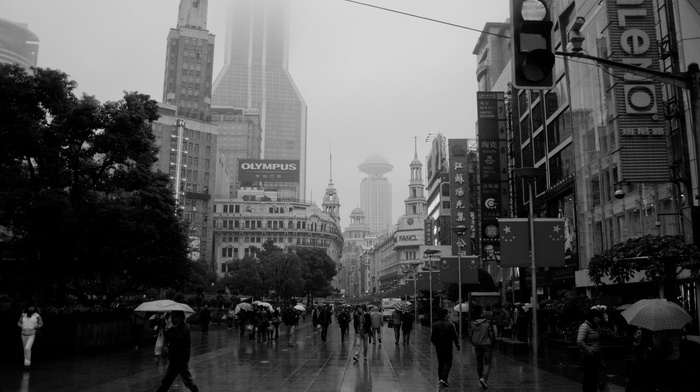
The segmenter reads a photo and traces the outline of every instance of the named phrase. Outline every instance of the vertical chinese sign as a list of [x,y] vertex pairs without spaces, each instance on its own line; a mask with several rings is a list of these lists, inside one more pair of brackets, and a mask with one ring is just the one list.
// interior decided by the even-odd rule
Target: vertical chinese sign
[[[449,168],[451,219],[451,228],[465,227],[468,234],[462,235],[459,241],[462,241],[461,247],[462,252],[468,252],[467,244],[463,242],[470,237],[468,232],[471,225],[470,219],[469,190],[468,185],[469,181],[468,164],[468,148],[467,139],[449,139],[448,143],[450,168]],[[459,251],[457,234],[455,234],[451,242],[452,246],[452,254],[457,255]]]
[[478,129],[479,179],[481,194],[481,202],[480,206],[481,222],[480,232],[481,236],[481,247],[480,252],[483,261],[498,261],[500,252],[498,218],[509,216],[508,167],[508,152],[506,135],[507,123],[503,92],[477,92],[478,118]]

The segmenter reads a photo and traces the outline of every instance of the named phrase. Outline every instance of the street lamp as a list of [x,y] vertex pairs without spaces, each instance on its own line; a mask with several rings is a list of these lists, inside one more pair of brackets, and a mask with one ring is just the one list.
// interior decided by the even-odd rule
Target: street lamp
[[432,283],[432,277],[433,269],[432,256],[441,254],[441,251],[437,249],[428,249],[424,251],[424,256],[427,256],[429,259],[429,303],[430,325],[432,330],[433,318],[433,299],[432,294],[433,296]]
[[531,268],[531,285],[532,307],[533,311],[532,316],[532,334],[533,356],[536,361],[538,354],[538,344],[537,299],[536,274],[536,259],[534,241],[534,183],[537,178],[545,173],[546,169],[532,167],[514,168],[514,174],[528,183],[529,197],[529,232],[530,246]]
[[463,226],[459,226],[450,230],[457,235],[458,265],[458,306],[458,312],[459,320],[458,322],[459,330],[458,336],[461,343],[462,329],[462,267],[461,262],[462,248],[464,243],[461,238],[467,231],[467,227]]

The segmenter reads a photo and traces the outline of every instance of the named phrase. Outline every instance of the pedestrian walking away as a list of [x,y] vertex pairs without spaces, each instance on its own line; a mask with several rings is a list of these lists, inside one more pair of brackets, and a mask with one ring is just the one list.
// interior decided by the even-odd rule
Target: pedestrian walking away
[[372,332],[371,321],[370,315],[366,313],[366,309],[364,305],[362,306],[357,306],[356,309],[358,323],[357,330],[358,331],[355,336],[353,351],[354,352],[353,359],[355,362],[359,361],[360,345],[362,345],[363,356],[365,361],[367,360],[368,340]]
[[29,305],[22,314],[19,319],[17,324],[20,329],[21,327],[21,336],[24,352],[24,369],[30,369],[31,363],[32,348],[36,338],[37,333],[43,326],[43,321],[36,307],[32,305]]
[[401,319],[401,323],[400,323],[403,336],[403,342],[406,346],[410,344],[410,340],[411,332],[413,328],[414,321],[414,316],[413,312],[409,311],[410,312],[402,312]]
[[347,308],[348,307],[343,307],[337,317],[337,320],[340,328],[341,334],[341,342],[344,342],[348,334],[349,326],[351,319],[351,317]]
[[290,348],[294,346],[294,337],[295,327],[298,323],[299,317],[297,313],[294,309],[292,304],[288,304],[282,313],[282,321],[285,326],[287,340],[287,344]]
[[272,321],[271,323],[273,327],[273,332],[270,337],[274,340],[278,340],[279,336],[279,326],[281,322],[281,311],[279,307],[277,307],[274,311],[272,315]]
[[490,305],[482,312],[480,307],[475,306],[473,312],[473,316],[476,320],[471,323],[471,331],[470,336],[474,349],[477,365],[477,372],[479,379],[479,383],[482,389],[488,389],[488,380],[491,368],[493,351],[496,341],[496,333],[495,328],[491,321],[492,315]]
[[200,324],[201,326],[201,330],[204,335],[208,335],[208,330],[209,324],[211,320],[211,315],[208,304],[205,303],[203,307],[200,312],[199,319]]
[[396,345],[398,345],[400,340],[401,323],[402,313],[395,309],[392,311],[391,318],[391,323],[394,330],[395,342]]
[[601,368],[602,358],[601,354],[600,337],[598,328],[603,318],[603,314],[598,310],[592,309],[586,314],[586,319],[579,327],[577,338],[577,345],[580,349],[583,368],[583,392],[594,392],[598,390],[598,376]]
[[370,315],[372,326],[371,338],[373,339],[373,343],[376,344],[378,340],[381,345],[381,328],[383,324],[382,315],[380,311],[378,306],[374,306]]
[[185,316],[183,311],[173,311],[171,315],[172,326],[165,330],[164,334],[169,347],[169,364],[160,386],[157,391],[162,392],[168,391],[176,377],[180,375],[184,385],[192,391],[196,392],[200,391],[194,382],[189,369],[190,351],[190,330],[184,320]]
[[332,314],[330,309],[328,305],[325,305],[319,312],[318,318],[318,322],[322,329],[321,333],[321,337],[322,341],[326,341],[328,328],[331,323]]
[[647,392],[655,391],[655,381],[654,376],[656,368],[653,348],[651,331],[638,327],[634,334],[633,347],[632,345],[633,360],[628,369],[628,383],[625,390],[627,392]]
[[448,312],[446,309],[440,309],[437,314],[438,320],[432,324],[431,341],[435,348],[438,361],[438,384],[441,386],[449,386],[448,380],[449,374],[452,364],[453,353],[452,348],[453,343],[456,347],[457,351],[460,351],[460,346],[456,329],[453,323],[447,320]]

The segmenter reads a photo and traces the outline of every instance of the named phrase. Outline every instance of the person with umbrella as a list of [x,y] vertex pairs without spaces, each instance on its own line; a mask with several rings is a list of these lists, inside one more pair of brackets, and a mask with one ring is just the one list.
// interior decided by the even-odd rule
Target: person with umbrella
[[602,363],[600,336],[598,329],[603,317],[602,312],[596,309],[590,309],[587,314],[584,322],[579,327],[577,338],[577,345],[580,349],[583,368],[583,392],[595,392],[598,388],[598,377]]
[[168,391],[177,375],[180,375],[184,385],[192,391],[198,392],[199,390],[194,381],[189,369],[190,351],[190,329],[184,321],[185,315],[184,311],[176,310],[171,312],[171,318],[172,326],[167,329],[164,334],[165,338],[169,345],[169,364],[160,386],[157,391],[162,392]]

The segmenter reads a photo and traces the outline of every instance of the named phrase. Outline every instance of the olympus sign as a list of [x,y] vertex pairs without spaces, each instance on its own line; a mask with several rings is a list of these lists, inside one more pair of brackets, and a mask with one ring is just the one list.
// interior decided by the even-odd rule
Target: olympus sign
[[280,170],[283,171],[297,171],[297,165],[293,163],[247,163],[247,162],[240,165],[241,169],[246,170],[253,170],[276,171]]

